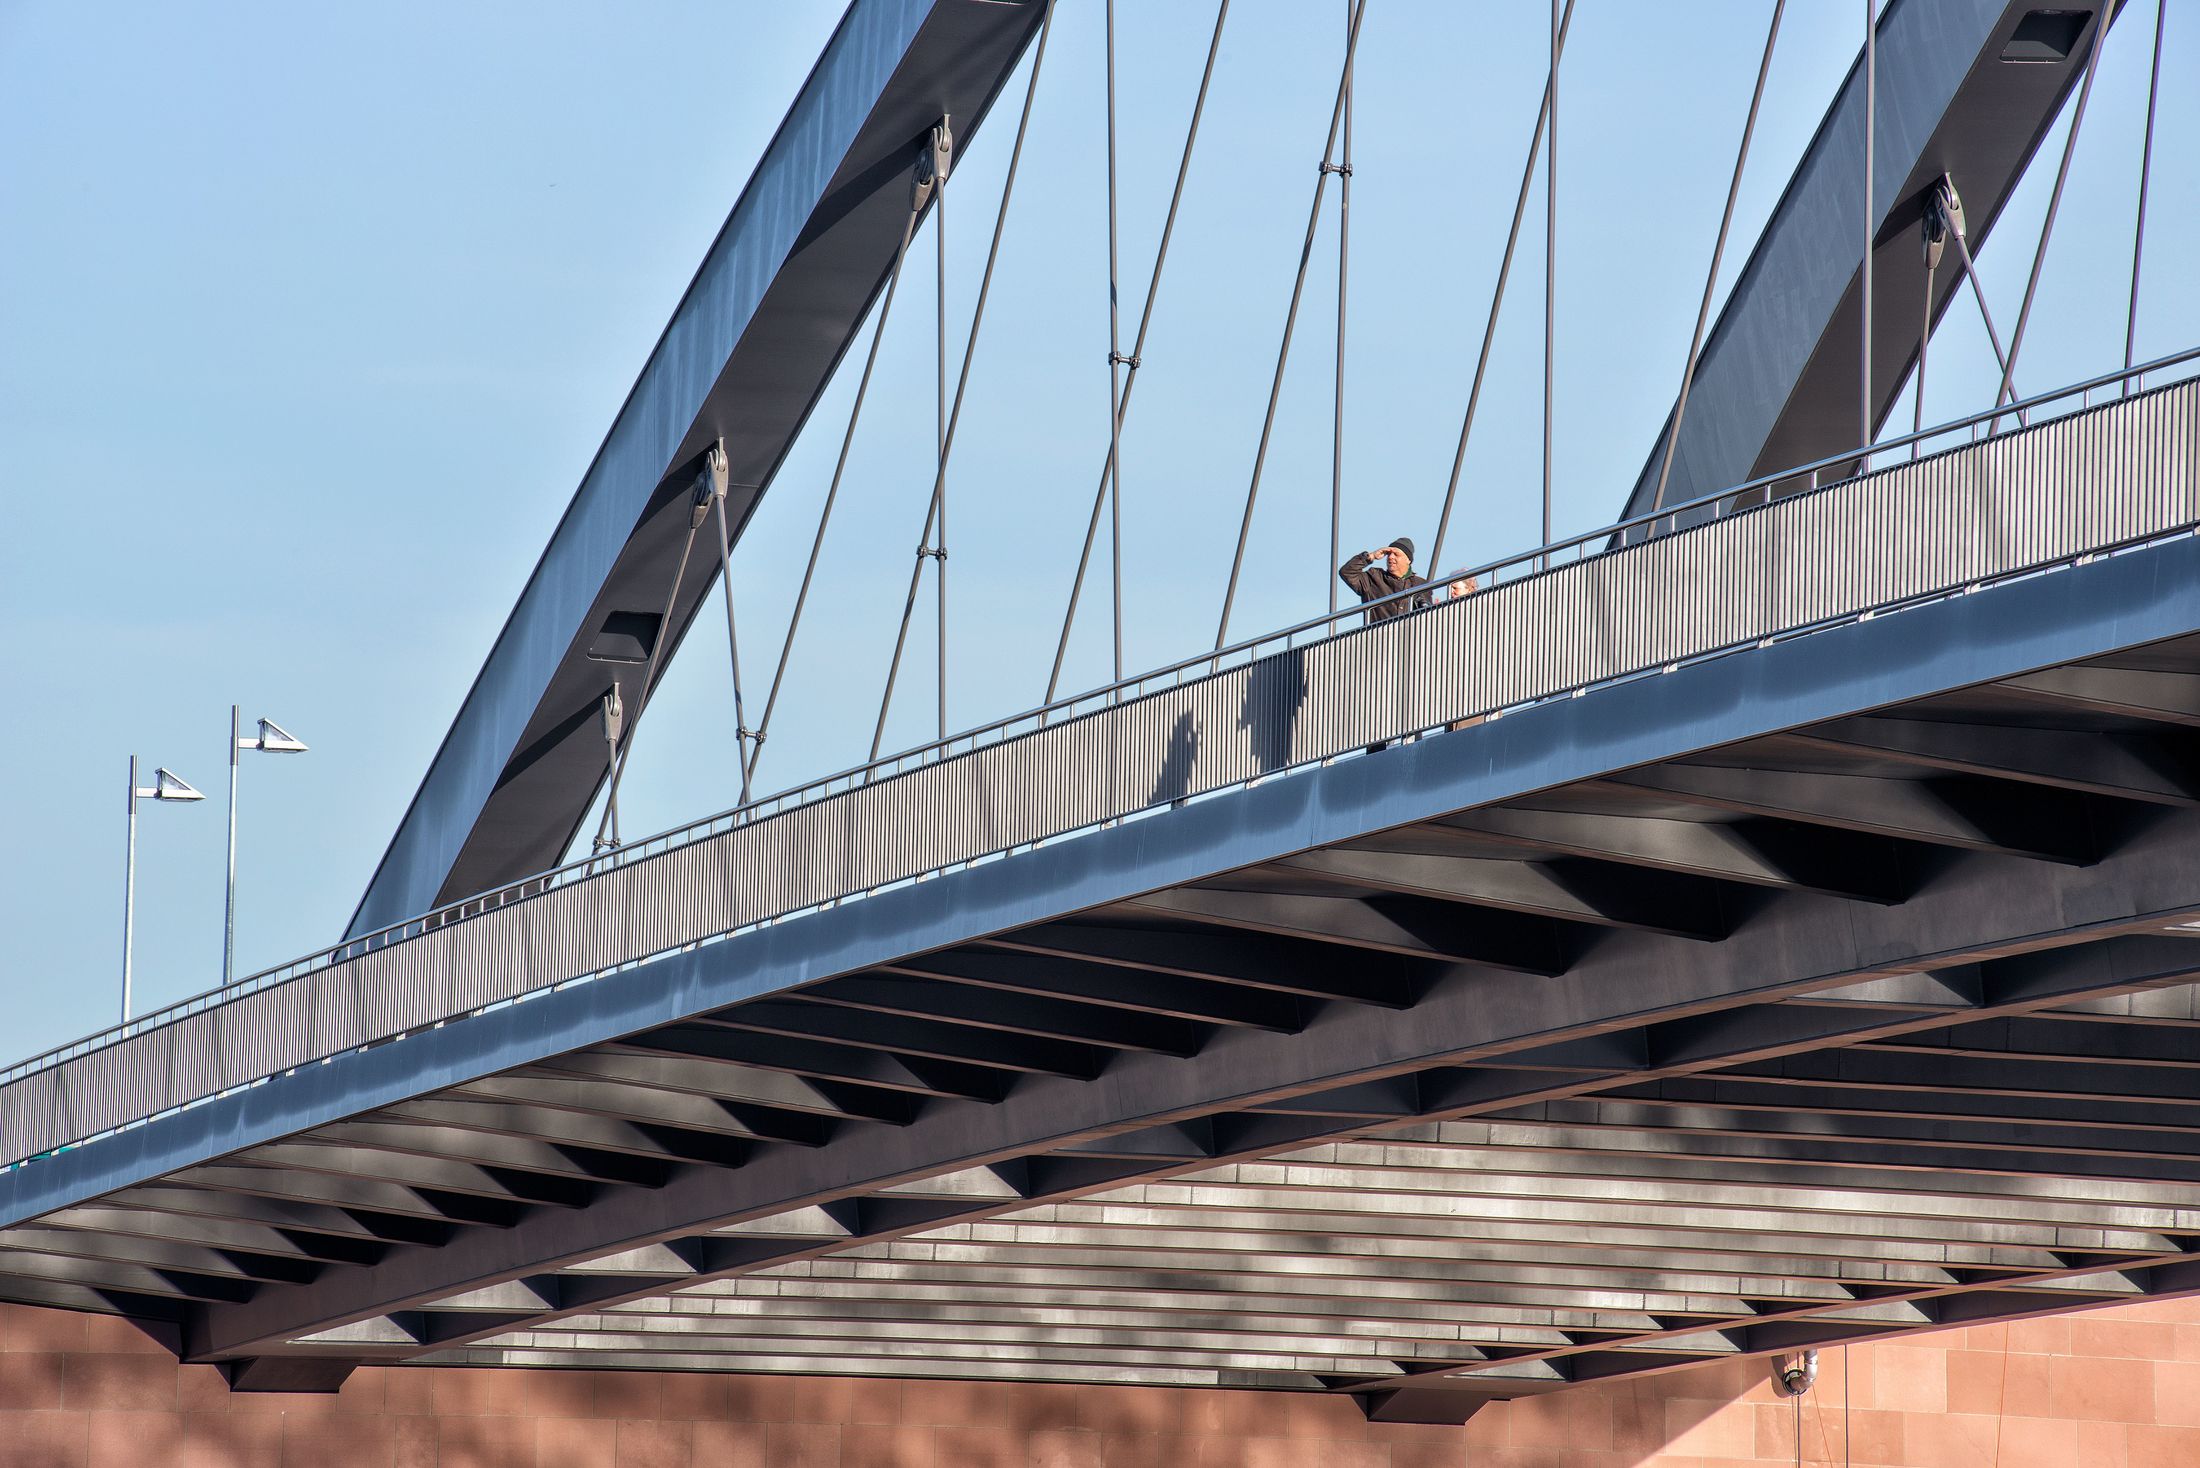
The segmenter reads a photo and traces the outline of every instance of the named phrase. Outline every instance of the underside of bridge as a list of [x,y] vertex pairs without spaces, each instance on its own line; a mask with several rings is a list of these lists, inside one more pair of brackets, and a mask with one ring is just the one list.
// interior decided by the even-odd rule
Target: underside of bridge
[[[2200,1066],[2193,1043],[2200,845],[2200,541],[2186,535],[1443,731],[697,947],[303,1068],[11,1172],[0,1284],[8,1298],[128,1313],[249,1387],[327,1383],[360,1360],[496,1361],[1230,1384],[1360,1392],[1379,1416],[1453,1419],[1482,1400],[1749,1353],[2200,1289]],[[927,942],[939,921],[966,922],[965,941]]]
[[[1380,1419],[1457,1422],[1483,1402],[1700,1362],[2200,1290],[2200,394],[2188,383],[1774,503],[1708,501],[1693,528],[1506,581],[1413,618],[1207,669],[1018,735],[514,887],[0,1081],[0,1299],[124,1315],[241,1389],[328,1389],[361,1362],[486,1363],[1225,1385],[1354,1394]],[[945,87],[975,125],[1035,31],[1041,5],[855,4],[766,162],[674,322],[641,384],[613,432],[391,847],[359,929],[554,862],[604,777],[590,639],[677,550],[697,453],[748,430],[731,489],[752,508],[883,279],[915,149]],[[1845,444],[1855,271],[1812,224],[1846,208],[1828,162],[1861,140],[1851,78],[1714,334],[1673,500]],[[1917,190],[1963,172],[1982,235],[2102,29],[2087,22],[2054,64],[1996,69],[2026,5],[1895,2],[1882,22],[1901,124],[1885,201],[1888,272],[1915,253]],[[649,636],[673,644],[711,586],[702,565]],[[1890,393],[1923,328],[1889,325],[1877,345]]]

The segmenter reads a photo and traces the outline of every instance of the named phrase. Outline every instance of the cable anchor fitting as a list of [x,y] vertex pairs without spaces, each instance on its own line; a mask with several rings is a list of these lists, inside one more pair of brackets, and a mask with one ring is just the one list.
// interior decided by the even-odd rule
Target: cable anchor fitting
[[1967,242],[1966,222],[1963,205],[1951,178],[1944,174],[1935,189],[1927,215],[1929,220],[1937,217],[1942,234],[1951,233],[1958,239]]
[[919,155],[912,177],[911,208],[920,211],[929,201],[935,189],[946,182],[951,171],[954,145],[950,117],[944,116],[931,129]]
[[1950,234],[1947,218],[1940,208],[1937,199],[1928,202],[1923,214],[1921,224],[1922,254],[1927,271],[1937,271]]
[[698,475],[691,503],[690,531],[700,528],[715,503],[727,497],[730,475],[729,464],[722,438],[707,451],[703,467]]

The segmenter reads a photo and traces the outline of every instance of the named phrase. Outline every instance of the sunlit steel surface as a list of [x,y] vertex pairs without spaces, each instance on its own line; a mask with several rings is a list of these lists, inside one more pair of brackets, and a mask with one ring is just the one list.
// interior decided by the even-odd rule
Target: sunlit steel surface
[[[1704,344],[1661,504],[1684,503],[1719,487],[1854,448],[1858,438],[1862,308],[1859,229],[1864,210],[1864,76],[1859,57],[1806,149]],[[2067,54],[2008,59],[2011,39],[2040,6],[2031,0],[1892,0],[1880,16],[1873,185],[1872,424],[1883,422],[1917,357],[1924,334],[1923,208],[1943,176],[1952,179],[1964,202],[1972,250],[1982,245],[2106,29],[2097,3],[2061,7],[2080,23]],[[1624,511],[1629,517],[1652,509],[1671,421],[1657,436]],[[1952,258],[1935,278],[1932,317],[1970,306]]]
[[[1173,785],[1139,784],[1154,813],[687,947],[417,1030],[46,1157],[7,1175],[0,1294],[132,1315],[245,1384],[296,1383],[364,1359],[487,1359],[850,1368],[841,1301],[939,1364],[995,1349],[1011,1375],[1119,1380],[1127,1373],[1361,1392],[1380,1415],[1454,1415],[1482,1399],[1704,1358],[2190,1289],[2200,1166],[2180,1095],[2200,914],[2200,540],[2200,386],[2185,384],[1705,526],[1764,546],[1638,582],[1613,568],[1690,555],[1691,531],[1488,593],[1537,628],[1608,625],[1563,603],[1639,584],[1687,626],[1690,605],[1782,607],[1777,548],[1813,571],[1799,632],[1608,682],[1450,730],[1476,708],[1470,664],[1532,663],[1544,641],[1459,624],[1453,705],[1344,706],[1386,683],[1355,663],[1307,680],[1300,723],[1334,742],[1425,736],[1333,763],[1293,742],[1271,772],[1227,763],[1258,663],[1219,701],[1187,685],[1197,753],[1238,788],[1177,806]],[[1280,1293],[1275,1342],[1224,1341],[1207,1325],[1123,1319],[1066,1342],[1053,1310],[1129,1259],[1162,1312],[1205,1235],[1245,1262],[1207,1304]],[[1433,1268],[1348,1265],[1262,1284],[1260,1258],[1335,1254],[1373,1213],[1383,1197],[1375,1255],[1409,1260],[1426,1240],[1411,1197],[1440,1199]],[[1007,1318],[935,1315],[923,1286],[940,1260],[997,1280],[940,1275]],[[1321,1326],[1340,1292],[1369,1294],[1364,1321],[1441,1318],[1445,1330]],[[1581,679],[1634,654],[1574,637]],[[501,973],[523,950],[490,944],[453,972]],[[694,1314],[772,1317],[729,1344]],[[1293,657],[1390,646],[1375,628]],[[854,1282],[780,1289],[766,1312],[750,1279]],[[1286,1164],[1267,1160],[1340,1137],[1368,1140]],[[1865,530],[1886,555],[1833,554]],[[1531,1278],[1511,1250],[1553,1260]]]
[[605,748],[594,727],[599,701],[620,675],[628,720],[640,718],[647,698],[633,668],[590,659],[588,650],[610,626],[669,659],[716,575],[716,556],[695,556],[663,617],[688,518],[688,492],[705,451],[722,437],[732,462],[729,513],[738,533],[767,487],[888,272],[908,209],[909,173],[932,126],[947,112],[967,144],[1037,26],[1045,6],[992,0],[853,0],[643,368],[477,677],[363,897],[350,931],[360,934],[553,865],[565,852],[606,774]]
[[1476,597],[1264,657],[1157,692],[779,812],[704,830],[635,861],[583,862],[365,952],[334,949],[323,966],[195,1009],[61,1064],[1,1076],[0,1162],[13,1162],[311,1062],[454,1017],[1046,840],[1446,725],[2157,536],[2200,518],[2195,482],[2200,386],[2190,382],[1705,523],[1679,533],[1494,585]]
[[[730,515],[739,534],[884,280],[905,218],[909,171],[932,124],[949,112],[967,148],[1046,8],[997,0],[855,0],[823,54],[636,382],[413,799],[352,921],[354,937],[547,868],[567,850],[607,771],[595,713],[617,677],[630,723],[645,711],[638,670],[589,659],[589,648],[616,623],[623,643],[672,656],[716,573],[711,555],[696,557],[662,613],[685,530],[689,483],[711,443],[722,437],[732,458]],[[1665,503],[1678,502],[1854,444],[1858,299],[1854,220],[1860,213],[1861,90],[1853,77],[1828,113],[1704,348]],[[1956,178],[1981,241],[2093,47],[2098,24],[2083,26],[2067,58],[2009,65],[1999,59],[2029,0],[1892,0],[1881,21],[1877,200],[1883,201],[1873,331],[1878,421],[1922,335],[1914,231],[1924,191],[1945,172]],[[1654,451],[1629,513],[1647,508],[1661,455]],[[1940,304],[1957,288],[1953,270],[1942,273]]]

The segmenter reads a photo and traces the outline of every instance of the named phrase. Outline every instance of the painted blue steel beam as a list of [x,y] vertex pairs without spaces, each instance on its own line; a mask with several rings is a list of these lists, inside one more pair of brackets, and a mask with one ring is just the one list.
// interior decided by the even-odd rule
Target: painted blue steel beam
[[[2200,542],[2185,536],[2142,550],[1540,706],[1467,731],[1327,767],[744,935],[299,1073],[308,1090],[287,1125],[309,1126],[407,1095],[799,984],[997,933],[1468,808],[1822,721],[2200,632]],[[2192,911],[2190,830],[2180,824],[2084,870],[2040,864],[2025,882],[1980,868],[1894,910],[1813,904],[1790,924],[1643,966],[1623,985],[1619,954],[1556,979],[1478,971],[1434,1004],[1476,1033],[1470,1042],[1424,1008],[1399,1013],[1358,1006],[1299,1036],[1236,1032],[1189,1063],[1163,1056],[1125,1057],[1102,1082],[1036,1077],[1002,1102],[944,1104],[904,1128],[866,1128],[813,1153],[782,1148],[730,1174],[694,1168],[653,1189],[620,1189],[578,1210],[539,1210],[506,1229],[474,1230],[437,1249],[406,1249],[380,1265],[333,1265],[304,1290],[266,1289],[245,1303],[212,1303],[192,1314],[186,1351],[199,1359],[277,1349],[296,1336],[741,1216],[762,1215],[1098,1134],[1412,1067],[1418,1054],[1757,1002],[1818,975],[2061,940],[2071,926],[2121,932],[2184,920]],[[269,1138],[266,1116],[196,1144],[221,1151]],[[2111,991],[2130,976],[2089,972],[2083,981]],[[413,1061],[400,1054],[424,1038],[435,1048]],[[1047,1201],[1047,1191],[1000,1206]]]
[[[1701,352],[1661,504],[1675,504],[1857,447],[1860,428],[1865,84],[1860,33],[1859,54],[1739,274]],[[1944,174],[1953,179],[1963,202],[1972,250],[1976,254],[2080,75],[2102,30],[2099,4],[2069,4],[2056,13],[2084,22],[2066,56],[2053,60],[2004,60],[2021,25],[2042,8],[2031,0],[1890,0],[1878,22],[1873,184],[1872,423],[1883,423],[1918,352],[1924,326],[1923,204]],[[1652,510],[1672,421],[1667,415],[1621,519]],[[1963,280],[1951,246],[1934,279],[1934,320],[1955,301]]]
[[[907,212],[910,170],[931,124],[951,114],[960,145],[972,137],[1042,18],[1042,4],[995,0],[854,0],[778,130],[641,372],[460,709],[357,909],[349,932],[356,935],[553,865],[565,852],[607,772],[595,711],[618,676],[630,721],[641,714],[640,668],[590,660],[588,650],[613,613],[659,619],[688,524],[686,493],[703,452],[723,436],[732,462],[729,512],[740,527],[761,498],[888,272]],[[667,626],[656,631],[666,659],[699,608],[717,569],[706,545],[694,558]]]
[[1448,813],[1856,712],[2200,631],[2200,542],[2184,536],[2165,544],[1602,690],[1587,698],[1557,700],[1466,731],[1294,776],[782,923],[323,1062],[41,1160],[0,1177],[0,1228],[345,1117],[786,989]]

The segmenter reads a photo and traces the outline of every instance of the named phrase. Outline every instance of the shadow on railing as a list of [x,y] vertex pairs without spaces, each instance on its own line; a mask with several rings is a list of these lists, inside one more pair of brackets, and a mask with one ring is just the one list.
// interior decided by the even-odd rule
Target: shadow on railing
[[[1336,635],[1340,626],[1364,617],[1379,602],[1354,605],[976,726],[971,729],[821,777],[731,810],[472,896],[159,1009],[0,1069],[0,1087],[110,1045],[438,929],[777,815],[1237,666]],[[2198,347],[2071,385],[1856,450],[1852,449],[1509,556],[1432,577],[1432,587],[1472,576],[1483,591],[1748,508],[1783,493],[1817,488],[1829,472],[1848,479],[1886,466],[1891,456],[1909,459],[1998,437],[2005,418],[2019,431],[2039,408],[2079,399],[2075,412],[2094,406],[2095,395],[2112,388],[2122,397],[2143,386],[2145,377],[2200,362]],[[1394,602],[1425,592],[1418,587],[1385,600]]]

